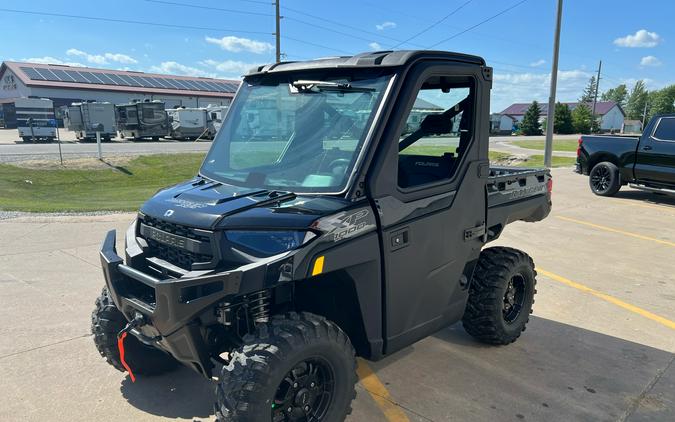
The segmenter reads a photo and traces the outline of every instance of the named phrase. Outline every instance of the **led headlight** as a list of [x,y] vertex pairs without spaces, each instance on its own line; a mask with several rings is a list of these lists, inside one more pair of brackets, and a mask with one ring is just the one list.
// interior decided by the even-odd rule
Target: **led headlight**
[[310,231],[278,231],[274,230],[258,231],[244,231],[234,230],[226,232],[226,236],[229,241],[244,248],[258,256],[270,256],[274,255],[298,248],[316,237],[316,234]]

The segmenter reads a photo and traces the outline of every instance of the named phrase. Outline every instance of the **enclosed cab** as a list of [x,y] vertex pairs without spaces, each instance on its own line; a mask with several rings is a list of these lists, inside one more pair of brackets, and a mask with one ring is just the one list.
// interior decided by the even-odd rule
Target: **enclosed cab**
[[174,139],[185,140],[195,139],[206,136],[209,129],[208,112],[206,108],[187,108],[182,107],[174,109],[167,109],[170,127],[170,137]]
[[18,133],[24,142],[47,141],[53,141],[56,137],[56,121],[53,104],[52,100],[41,98],[19,98],[14,101],[14,109]]
[[117,132],[115,113],[115,106],[107,102],[86,102],[84,103],[73,103],[65,108],[64,113],[64,123],[66,128],[71,131],[75,132],[77,139],[82,141],[95,140],[98,131],[102,139],[109,141],[116,136]]
[[514,221],[534,222],[546,218],[551,208],[552,179],[548,170],[491,167],[488,158],[490,92],[493,72],[480,57],[441,51],[389,51],[295,63],[279,63],[255,68],[246,76],[198,173],[193,179],[159,191],[143,205],[125,235],[124,258],[116,253],[116,232],[108,232],[100,253],[106,287],[96,303],[92,321],[94,340],[100,352],[115,368],[148,375],[162,373],[181,363],[210,379],[218,372],[216,415],[219,421],[342,421],[349,412],[357,378],[355,355],[377,361],[459,320],[473,337],[490,344],[508,345],[522,334],[532,309],[536,277],[533,260],[524,252],[508,247],[484,247]]
[[116,111],[116,118],[118,131],[121,138],[131,138],[135,140],[145,139],[149,138],[156,141],[161,138],[169,135],[169,122],[164,103],[159,101],[153,101],[151,102],[133,102],[129,104],[118,105],[115,107]]

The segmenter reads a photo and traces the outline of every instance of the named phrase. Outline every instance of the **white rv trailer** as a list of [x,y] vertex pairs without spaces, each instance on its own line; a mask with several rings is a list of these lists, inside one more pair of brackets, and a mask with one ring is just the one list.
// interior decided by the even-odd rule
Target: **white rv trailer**
[[97,130],[101,135],[101,139],[108,140],[115,137],[117,132],[114,104],[106,102],[89,102],[87,103],[74,103],[66,108],[64,118],[65,126],[70,130],[75,132],[77,140],[95,140]]
[[222,125],[223,120],[230,106],[224,105],[211,105],[211,104],[207,106],[208,118],[208,124],[209,128],[208,135],[210,139],[213,139],[219,130]]
[[40,98],[17,98],[14,102],[16,115],[17,127],[19,135],[24,142],[29,142],[42,140],[53,141],[56,137],[56,120],[52,100]]
[[208,117],[206,108],[177,108],[175,109],[168,109],[167,113],[169,117],[170,129],[170,137],[174,139],[195,139],[199,137],[206,137],[208,126]]

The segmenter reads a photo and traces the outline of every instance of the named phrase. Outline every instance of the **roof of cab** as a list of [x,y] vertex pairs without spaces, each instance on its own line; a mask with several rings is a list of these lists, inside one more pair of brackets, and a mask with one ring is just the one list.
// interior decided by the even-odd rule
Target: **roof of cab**
[[484,66],[486,61],[478,56],[446,51],[424,50],[404,50],[400,51],[382,51],[361,53],[353,56],[344,56],[321,58],[308,61],[290,62],[283,62],[258,66],[250,70],[247,76],[269,73],[317,69],[346,68],[371,68],[394,67],[406,65],[422,59],[442,60],[460,62]]

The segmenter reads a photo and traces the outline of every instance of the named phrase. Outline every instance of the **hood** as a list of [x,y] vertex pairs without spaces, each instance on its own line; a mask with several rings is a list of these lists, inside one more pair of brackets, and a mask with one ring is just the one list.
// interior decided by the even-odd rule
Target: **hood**
[[292,193],[234,186],[198,177],[192,180],[161,190],[145,203],[140,210],[143,214],[174,223],[191,227],[211,230],[219,228],[286,228],[300,229],[309,227],[313,221],[325,215],[331,214],[349,206],[350,202],[343,198],[308,196],[297,196]]

